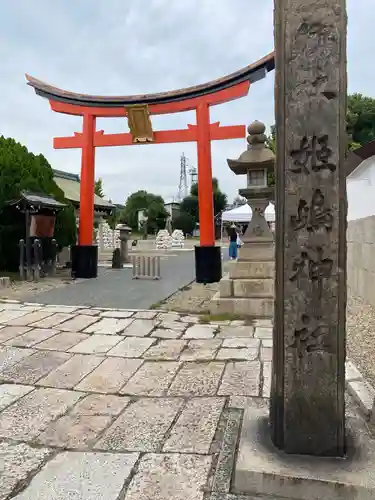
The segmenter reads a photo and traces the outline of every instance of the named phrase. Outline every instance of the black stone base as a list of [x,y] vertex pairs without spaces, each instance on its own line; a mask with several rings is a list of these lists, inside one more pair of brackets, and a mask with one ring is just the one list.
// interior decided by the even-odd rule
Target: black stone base
[[219,282],[222,277],[222,270],[221,247],[215,246],[195,246],[195,251],[196,282],[205,284]]
[[95,245],[76,245],[71,247],[72,275],[73,278],[83,278],[85,279],[96,278],[98,273],[98,247]]

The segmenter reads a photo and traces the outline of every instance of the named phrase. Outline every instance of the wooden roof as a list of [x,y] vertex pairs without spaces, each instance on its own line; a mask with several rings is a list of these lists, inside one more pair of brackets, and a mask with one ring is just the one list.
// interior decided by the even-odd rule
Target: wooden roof
[[138,95],[116,96],[106,96],[82,94],[64,90],[48,84],[29,75],[25,75],[29,85],[34,88],[36,94],[49,99],[55,101],[84,106],[101,107],[112,107],[127,106],[139,104],[159,104],[185,100],[198,97],[203,95],[215,93],[221,90],[232,87],[246,81],[253,83],[265,77],[267,73],[275,68],[274,51],[258,61],[243,68],[229,75],[206,83],[195,86],[166,92]]

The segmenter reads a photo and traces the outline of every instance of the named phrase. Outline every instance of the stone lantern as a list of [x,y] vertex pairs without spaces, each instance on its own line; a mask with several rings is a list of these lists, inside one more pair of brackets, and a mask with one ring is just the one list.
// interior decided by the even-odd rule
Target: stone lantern
[[252,210],[252,218],[242,239],[244,244],[240,257],[246,258],[246,255],[250,252],[254,253],[258,249],[257,253],[260,252],[267,252],[268,258],[273,258],[274,248],[273,242],[274,238],[269,226],[264,217],[264,213],[270,201],[274,201],[274,187],[270,187],[267,182],[268,174],[274,171],[275,160],[275,156],[271,150],[265,146],[266,138],[264,124],[258,121],[254,121],[248,128],[249,135],[247,138],[248,148],[245,152],[241,154],[238,160],[227,160],[230,169],[237,175],[247,175],[247,188],[239,190],[239,194],[247,199],[249,205]]
[[264,216],[264,212],[269,204],[274,198],[274,188],[269,186],[267,182],[268,174],[274,171],[275,156],[270,149],[266,147],[265,125],[255,120],[248,128],[248,149],[236,160],[227,160],[230,169],[237,175],[247,175],[247,187],[239,190],[239,194],[246,198],[252,210],[252,218],[244,234],[241,238],[244,244],[240,249],[238,261],[231,263],[228,274],[224,276],[220,282],[219,292],[215,295],[211,303],[211,314],[231,314],[263,318],[273,318],[274,284],[274,237]]
[[120,247],[122,265],[130,262],[128,254],[128,241],[130,237],[131,233],[131,228],[124,224],[118,224],[115,229],[120,231],[119,240],[120,238]]

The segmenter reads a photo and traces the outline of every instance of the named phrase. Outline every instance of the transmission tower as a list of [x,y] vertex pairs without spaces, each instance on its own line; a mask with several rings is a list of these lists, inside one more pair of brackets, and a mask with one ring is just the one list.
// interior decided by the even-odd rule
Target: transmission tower
[[178,201],[182,201],[188,194],[187,170],[187,160],[184,153],[182,153],[180,161],[180,177],[178,191]]
[[198,179],[197,168],[194,166],[192,164],[188,172],[190,176],[190,187],[194,184],[196,184]]

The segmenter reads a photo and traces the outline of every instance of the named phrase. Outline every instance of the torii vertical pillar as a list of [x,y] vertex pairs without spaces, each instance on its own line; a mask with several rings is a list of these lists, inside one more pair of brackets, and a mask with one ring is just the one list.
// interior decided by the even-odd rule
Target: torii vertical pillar
[[98,246],[93,244],[94,224],[94,202],[95,180],[95,151],[94,140],[96,125],[96,117],[92,114],[85,113],[83,116],[82,158],[80,188],[80,209],[79,232],[79,245],[72,247],[72,272],[74,276],[81,278],[93,278],[97,277],[98,262]]
[[196,108],[197,124],[198,174],[198,190],[200,233],[200,246],[195,246],[196,276],[196,283],[211,283],[220,281],[222,275],[221,256],[221,248],[215,246],[214,213],[213,199],[212,176],[211,144],[209,106],[207,102],[200,102]]

